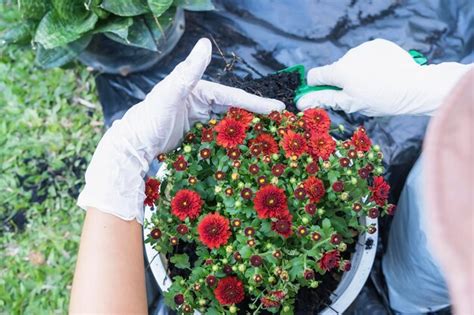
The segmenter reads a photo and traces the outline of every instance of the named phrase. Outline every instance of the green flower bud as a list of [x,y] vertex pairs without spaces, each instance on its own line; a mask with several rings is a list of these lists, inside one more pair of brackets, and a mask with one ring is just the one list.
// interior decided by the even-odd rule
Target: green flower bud
[[244,188],[245,186],[246,185],[242,182],[239,182],[238,184],[238,188]]
[[233,249],[234,250],[232,245],[228,245],[227,247],[226,245],[226,253],[230,254],[233,253]]
[[180,281],[180,285],[185,285],[185,280],[184,279]]
[[273,247],[274,246],[270,243],[267,243],[266,245],[266,249],[272,249]]
[[256,124],[256,123],[260,122],[260,118],[256,117],[254,117],[252,121],[252,122]]
[[206,305],[206,300],[204,299],[200,299],[198,303],[199,303],[200,306],[202,306]]
[[287,305],[283,307],[283,311],[285,312],[289,312],[290,311],[290,307]]
[[293,177],[290,178],[290,183],[294,184],[295,182],[296,184],[296,179]]
[[348,200],[349,196],[350,195],[346,192],[344,192],[340,195],[340,199],[344,201]]
[[373,148],[375,152],[379,152],[380,150],[380,146],[378,145],[374,145]]
[[301,117],[305,114],[302,112],[303,111],[299,112],[298,111],[297,116]]
[[276,154],[272,154],[272,159],[274,160],[278,160],[279,159],[279,155],[275,153]]
[[344,125],[340,124],[339,123],[338,128],[342,133],[345,129]]
[[348,169],[347,171],[346,169],[346,175],[351,176],[352,174],[352,170]]
[[233,305],[229,307],[229,311],[232,315],[233,314],[237,313],[237,307]]
[[310,287],[313,288],[317,288],[319,285],[320,284],[316,281],[311,281],[310,283]]
[[238,270],[243,273],[245,272],[246,268],[247,267],[243,264],[241,264],[238,266]]
[[375,157],[374,153],[373,152],[369,152],[367,156],[369,160],[373,160]]
[[280,180],[276,177],[272,177],[271,182],[272,184],[277,185],[279,181]]
[[219,270],[219,266],[217,265],[213,265],[212,267],[212,271],[217,272]]
[[222,187],[218,186],[216,186],[215,189],[215,193],[220,193],[222,191]]
[[167,221],[168,223],[172,223],[173,221],[173,219],[172,218],[168,218]]
[[268,282],[271,284],[275,282],[276,281],[275,277],[271,276],[268,278]]
[[317,211],[319,216],[321,216],[325,214],[325,210],[323,208],[319,208],[321,209],[317,209],[319,210]]
[[351,183],[352,185],[356,185],[357,183],[357,178],[353,177],[351,177]]
[[383,173],[383,168],[381,167],[377,167],[375,170],[376,173],[380,175],[381,174]]
[[228,263],[228,259],[225,258],[220,261],[224,264],[227,264]]
[[308,224],[309,223],[309,219],[307,217],[303,217],[302,219],[302,223],[304,224]]
[[309,163],[312,163],[314,161],[312,157],[308,157],[306,161]]
[[232,266],[232,270],[235,272],[238,270],[237,266],[233,265],[235,266]]
[[183,149],[184,151],[184,152],[188,153],[192,151],[192,147],[189,145],[185,145]]
[[242,204],[240,200],[237,200],[235,203],[235,207],[239,208],[239,206],[240,208]]
[[277,132],[277,128],[275,126],[271,126],[273,127],[270,127],[270,131],[273,133]]
[[203,124],[202,123],[198,123],[194,126],[198,129],[202,129],[203,128]]

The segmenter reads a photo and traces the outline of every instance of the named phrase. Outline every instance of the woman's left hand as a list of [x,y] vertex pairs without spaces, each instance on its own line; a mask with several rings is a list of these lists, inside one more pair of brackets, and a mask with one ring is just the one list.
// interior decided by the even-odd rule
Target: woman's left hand
[[143,225],[144,177],[152,160],[160,153],[165,153],[177,147],[186,132],[196,122],[209,120],[211,112],[222,112],[227,106],[235,106],[259,113],[268,113],[274,110],[280,111],[284,109],[284,104],[276,100],[259,97],[238,89],[202,80],[202,76],[211,59],[212,47],[209,39],[200,39],[187,58],[182,62],[146,96],[145,100],[131,108],[121,120],[116,121],[101,139],[86,173],[86,185],[79,197],[78,204],[84,209],[92,207],[127,220],[135,219]]

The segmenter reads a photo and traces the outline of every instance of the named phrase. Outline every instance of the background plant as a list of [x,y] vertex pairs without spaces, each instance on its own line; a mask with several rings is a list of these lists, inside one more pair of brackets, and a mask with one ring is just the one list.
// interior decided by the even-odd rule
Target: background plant
[[63,65],[72,60],[86,48],[95,34],[102,34],[117,42],[153,51],[158,51],[157,43],[165,36],[163,32],[173,20],[177,7],[195,11],[210,10],[214,8],[211,0],[40,0],[18,0],[18,5],[21,15],[12,24],[2,38],[6,43],[27,43],[31,40],[36,52],[36,63],[43,67],[54,67]]
[[[70,289],[84,212],[75,206],[75,200],[83,180],[83,174],[102,132],[101,113],[97,106],[93,76],[82,67],[65,70],[55,69],[42,71],[33,65],[35,57],[32,51],[13,46],[1,46],[0,54],[0,146],[0,314],[67,314]],[[20,14],[10,2],[0,1],[0,33],[11,27],[12,23],[20,20]],[[24,217],[27,223],[20,231],[14,223],[13,215],[17,222],[24,221],[18,218]]]

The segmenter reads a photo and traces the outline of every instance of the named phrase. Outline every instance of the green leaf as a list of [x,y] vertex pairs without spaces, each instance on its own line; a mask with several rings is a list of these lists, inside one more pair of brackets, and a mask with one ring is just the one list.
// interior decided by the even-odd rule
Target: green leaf
[[148,5],[151,11],[155,17],[160,17],[163,13],[169,9],[173,2],[173,0],[148,0]]
[[42,17],[48,12],[51,7],[51,4],[49,0],[40,0],[42,1],[34,0],[18,0],[18,3],[22,17],[24,18],[36,20],[41,20]]
[[176,268],[183,269],[191,268],[190,267],[189,258],[187,254],[174,254],[170,259],[171,263],[173,263],[174,264]]
[[94,28],[95,25],[98,19],[97,15],[91,14],[85,19],[80,21],[72,20],[63,20],[53,11],[49,11],[41,21],[36,31],[34,40],[40,44],[46,49],[50,49],[65,45],[80,38],[84,33]]
[[212,0],[175,0],[174,2],[176,6],[180,6],[186,10],[195,11],[208,11],[216,9],[213,3]]
[[[155,42],[158,42],[163,35],[163,33],[169,26],[173,21],[175,16],[176,10],[175,6],[170,8],[170,9],[163,13],[160,17],[156,18],[152,14],[148,14],[144,15],[145,21],[154,38]],[[202,168],[199,164],[198,166]]]
[[304,258],[301,256],[295,258],[290,261],[290,265],[291,267],[289,271],[290,279],[293,280],[299,277],[303,274],[304,264]]
[[37,65],[44,69],[58,67],[63,65],[71,61],[76,57],[86,48],[90,41],[92,36],[88,35],[65,46],[51,49],[46,49],[39,45],[37,50],[35,62]]
[[31,20],[27,20],[13,25],[7,30],[7,31],[0,36],[0,39],[4,41],[5,44],[9,44],[13,43],[16,44],[23,44],[28,42],[31,38],[32,34],[34,34],[35,23]]
[[331,227],[331,222],[328,218],[324,218],[326,219],[323,219],[322,224],[322,228],[325,229],[330,229]]
[[128,31],[129,27],[133,24],[133,19],[128,17],[124,18],[120,17],[113,17],[115,18],[108,19],[105,24],[103,24],[95,29],[92,33],[112,33],[123,39],[127,39],[128,35]]
[[330,171],[329,173],[328,171],[328,178],[330,182],[330,184],[332,184],[336,181],[337,181],[339,175],[338,172],[334,171]]
[[107,11],[120,16],[129,16],[131,17],[143,14],[149,12],[149,8],[147,4],[146,0],[103,0],[101,7]]
[[205,314],[206,315],[218,315],[222,314],[216,309],[217,308],[212,307],[208,308]]
[[243,247],[239,249],[239,253],[240,253],[243,259],[247,259],[251,256],[252,252],[251,248],[247,245],[243,246]]
[[82,20],[89,14],[84,4],[84,0],[51,0],[55,11],[59,16],[61,18],[67,20]]
[[[105,33],[105,35],[111,39],[124,44],[127,45],[138,47],[154,51],[158,51],[157,50],[156,44],[151,32],[147,25],[143,16],[133,17],[133,23],[128,29],[128,38],[122,38],[113,33]],[[176,175],[178,176],[184,172],[180,172]],[[177,178],[177,181],[182,180]],[[183,177],[183,175],[180,176]]]
[[103,0],[92,0],[91,5],[90,3],[90,8],[94,14],[95,13],[100,19],[104,19],[107,18],[110,14],[110,13],[106,11],[100,6],[102,1]]

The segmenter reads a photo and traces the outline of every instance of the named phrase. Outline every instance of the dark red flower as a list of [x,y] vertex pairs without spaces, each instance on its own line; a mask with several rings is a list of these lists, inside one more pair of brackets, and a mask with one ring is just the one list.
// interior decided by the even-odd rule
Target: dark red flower
[[261,186],[265,185],[267,183],[267,179],[266,176],[263,175],[259,177],[258,176],[257,181],[258,185]]
[[241,192],[241,197],[248,200],[252,198],[253,194],[252,190],[249,188],[243,188]]
[[341,181],[337,181],[333,183],[332,188],[335,192],[342,192],[344,189],[344,183]]
[[192,142],[195,138],[196,137],[195,134],[190,132],[191,133],[186,134],[185,139],[186,142],[188,143]]
[[262,148],[259,145],[255,144],[250,146],[250,153],[254,156],[258,156],[262,151],[261,152]]
[[179,155],[181,156],[178,156],[177,160],[173,163],[173,167],[178,171],[183,171],[187,169],[187,166],[188,164],[184,157],[185,156]]
[[274,222],[273,221],[271,226],[272,230],[284,237],[287,238],[292,235],[292,227],[291,216],[290,218],[278,219],[278,220]]
[[351,161],[347,158],[341,158],[340,157],[339,162],[341,166],[341,167],[345,167],[349,166],[350,162]]
[[288,130],[283,137],[281,144],[285,152],[285,156],[288,157],[295,156],[299,156],[307,151],[307,147],[305,138],[301,135],[292,131],[293,130]]
[[354,133],[351,139],[351,144],[354,145],[357,151],[361,151],[366,152],[370,150],[371,145],[371,141],[367,135],[364,129],[360,128],[354,132]]
[[304,188],[299,187],[295,189],[294,194],[295,198],[299,200],[304,200],[306,196],[306,192]]
[[178,245],[179,239],[176,237],[171,237],[170,240],[171,245],[175,246]]
[[369,163],[370,164],[368,164],[364,167],[370,172],[372,172],[374,170],[374,166],[373,165]]
[[308,269],[304,271],[304,278],[307,280],[313,280],[315,278],[315,274],[313,270],[309,269]]
[[195,176],[191,176],[188,178],[188,182],[192,185],[196,184],[197,182],[197,178]]
[[354,203],[352,209],[356,212],[358,212],[362,210],[362,205],[358,203]]
[[255,267],[258,267],[262,265],[263,264],[263,260],[261,256],[257,255],[252,255],[250,258],[250,264]]
[[304,111],[303,118],[305,125],[306,130],[315,131],[319,133],[325,133],[329,131],[331,122],[329,116],[325,110],[320,108],[309,109]]
[[251,113],[243,109],[233,107],[229,109],[227,116],[236,120],[242,123],[246,126],[248,126],[252,121],[254,117]]
[[180,305],[184,303],[184,295],[182,294],[177,294],[174,296],[174,300],[177,305]]
[[274,121],[278,124],[280,123],[282,118],[281,119],[281,114],[277,111],[272,111],[268,116],[268,118]]
[[145,186],[145,193],[146,199],[145,197],[144,203],[146,206],[153,207],[155,202],[159,197],[159,191],[160,183],[161,182],[156,179],[152,178],[148,178],[146,181]]
[[312,175],[318,172],[319,168],[317,162],[314,162],[314,161],[310,163],[306,166],[306,170],[308,174]]
[[328,271],[338,266],[340,257],[340,253],[336,250],[325,252],[319,262],[319,267],[323,270]]
[[256,164],[253,164],[249,165],[249,172],[254,175],[258,173],[259,172],[259,168]]
[[206,159],[210,157],[211,153],[210,149],[206,148],[205,148],[201,150],[200,153],[201,158]]
[[199,223],[197,228],[200,240],[203,244],[212,249],[214,248],[218,248],[221,246],[226,244],[231,234],[229,227],[229,223],[228,219],[217,213],[210,213],[205,216]]
[[266,185],[258,190],[253,201],[254,203],[254,207],[258,215],[258,217],[262,219],[267,218],[280,218],[284,216],[287,216],[289,212],[287,204],[287,198],[283,190],[273,185]]
[[380,206],[384,206],[388,197],[389,192],[390,188],[389,184],[385,182],[384,178],[381,176],[378,176],[374,177],[373,185],[368,187],[371,192],[372,192],[372,196],[370,198],[371,201],[375,201],[376,204]]
[[225,194],[229,196],[232,196],[233,192],[233,189],[230,187],[229,187],[225,189]]
[[257,131],[261,131],[263,130],[263,126],[262,123],[258,123],[254,125],[254,129]]
[[379,216],[379,212],[378,208],[374,207],[374,208],[369,209],[368,214],[369,217],[373,219],[377,218]]
[[238,261],[242,260],[242,257],[240,253],[236,251],[236,252],[233,253],[233,256],[236,261]]
[[311,215],[314,215],[316,213],[317,209],[317,208],[316,204],[310,203],[305,206],[305,212]]
[[215,276],[211,275],[210,275],[206,277],[206,284],[207,282],[208,286],[213,287],[215,286],[217,282],[217,278]]
[[188,217],[191,219],[195,219],[199,216],[203,202],[200,196],[197,192],[191,190],[183,189],[178,191],[171,201],[171,213],[183,221]]
[[357,152],[354,150],[349,150],[348,153],[348,157],[352,158],[353,159],[357,157]]
[[255,229],[252,227],[246,227],[244,230],[244,234],[247,236],[251,236],[255,235]]
[[343,264],[342,269],[345,271],[349,271],[351,268],[351,262],[349,260],[345,260],[344,262],[343,260],[342,266]]
[[244,285],[237,277],[229,276],[222,279],[218,282],[217,286],[214,291],[214,295],[221,305],[228,305],[237,304],[243,301],[245,296],[244,289]]
[[332,244],[333,244],[337,245],[341,243],[342,239],[340,235],[336,233],[332,235],[330,240]]
[[278,307],[280,306],[280,302],[266,296],[260,298],[260,301],[264,308],[269,308]]
[[298,235],[303,236],[307,235],[308,231],[308,229],[307,228],[303,226],[299,226],[297,230]]
[[323,182],[320,179],[313,176],[311,176],[303,182],[304,187],[309,198],[312,203],[318,203],[325,194],[326,190],[325,190]]
[[239,148],[230,148],[227,150],[227,154],[230,159],[235,160],[239,158],[241,154],[241,152]]
[[188,233],[189,229],[185,224],[179,224],[176,229],[179,234],[184,235]]
[[233,220],[232,221],[232,226],[237,228],[241,226],[241,220],[239,219],[235,219]]
[[219,122],[215,128],[217,132],[217,136],[216,140],[217,144],[223,147],[227,148],[231,148],[236,147],[241,144],[242,144],[246,137],[246,127],[243,123],[236,120],[232,118],[224,118]]
[[358,170],[358,172],[359,176],[363,179],[367,179],[369,175],[369,173],[368,169],[364,168],[362,168]]
[[229,265],[227,264],[223,266],[223,272],[227,275],[231,275],[233,272],[232,267]]
[[212,128],[203,128],[202,130],[201,141],[204,142],[210,142],[214,140],[214,132]]
[[393,204],[389,204],[386,210],[387,210],[388,215],[394,215],[396,210],[396,206]]
[[277,164],[275,164],[272,168],[272,174],[275,176],[279,176],[283,174],[285,170],[285,166],[283,164],[279,163]]
[[249,145],[253,147],[254,146],[258,146],[263,154],[266,155],[271,155],[277,153],[278,153],[278,145],[276,141],[274,140],[273,136],[267,133],[260,133],[256,138],[249,141]]
[[160,229],[159,228],[155,228],[150,232],[150,236],[154,239],[159,239],[162,235],[162,233]]
[[316,232],[313,232],[311,236],[312,240],[317,241],[318,241],[322,238],[321,237],[320,233]]
[[272,253],[273,257],[274,257],[278,259],[280,259],[282,256],[282,252],[279,250],[277,250]]
[[322,158],[323,160],[327,160],[335,150],[336,146],[335,140],[327,133],[320,133],[314,132],[311,134],[310,143],[309,141],[310,154],[315,158]]
[[225,178],[225,173],[221,171],[217,171],[215,174],[215,178],[218,180],[224,180]]
[[157,158],[159,162],[163,162],[166,158],[166,155],[162,153],[158,155]]

